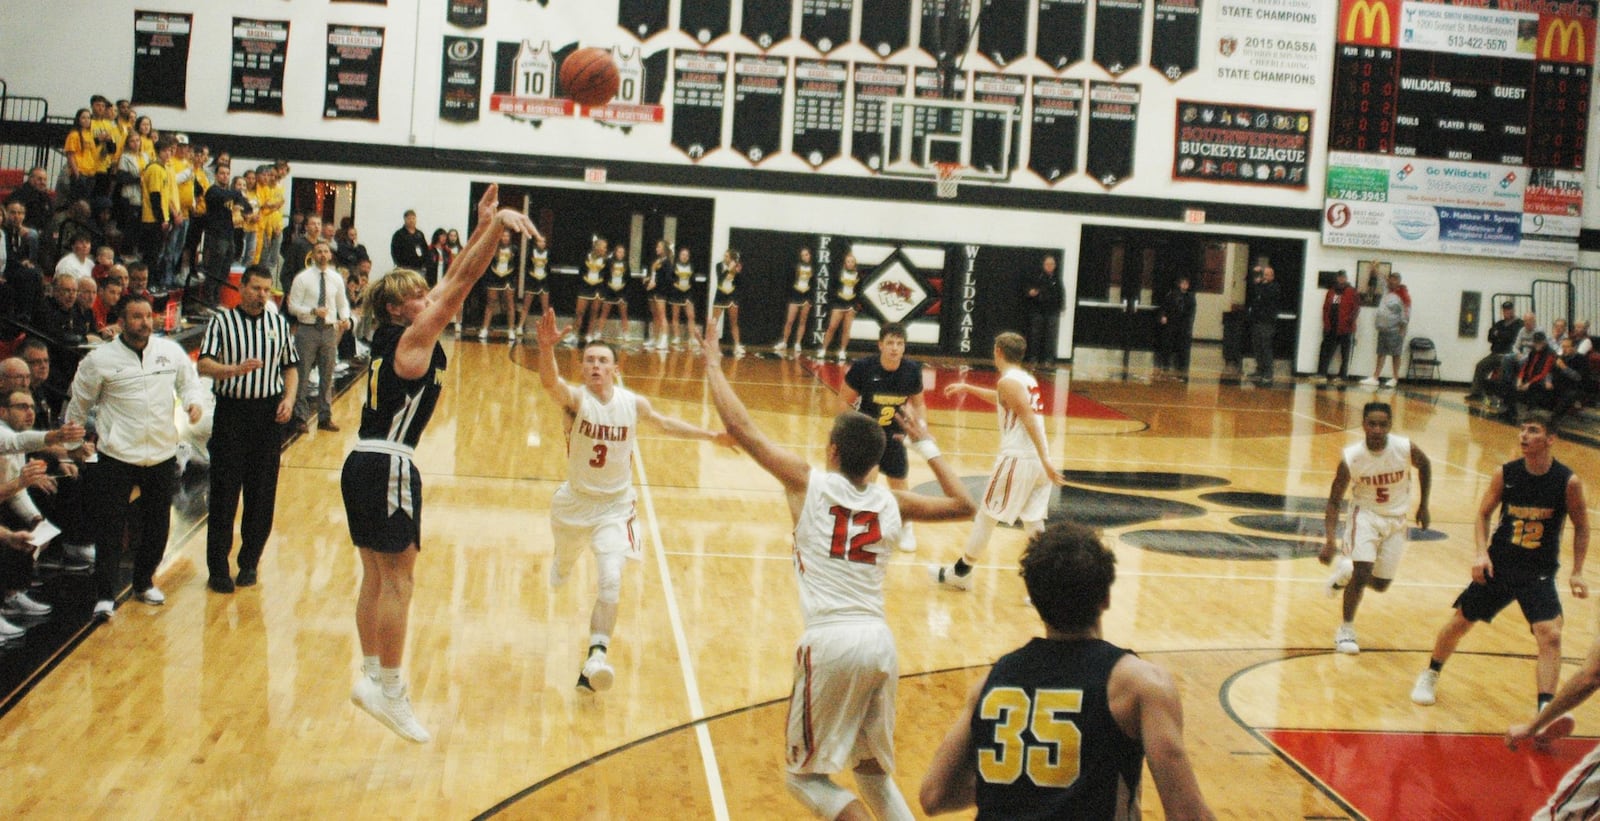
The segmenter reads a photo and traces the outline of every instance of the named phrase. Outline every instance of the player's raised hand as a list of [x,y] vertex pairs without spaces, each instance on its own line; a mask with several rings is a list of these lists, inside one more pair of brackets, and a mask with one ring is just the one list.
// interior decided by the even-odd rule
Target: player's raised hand
[[504,228],[537,239],[540,235],[537,229],[526,215],[519,211],[510,208],[500,210],[495,216],[501,223]]
[[537,340],[542,350],[551,352],[553,355],[554,348],[567,333],[573,328],[569,325],[565,328],[558,327],[556,315],[553,308],[547,308],[541,315],[537,325]]
[[477,224],[482,225],[493,219],[499,206],[498,195],[498,185],[491,183],[487,188],[477,204],[476,209]]
[[952,397],[964,395],[968,393],[970,386],[963,382],[957,382],[945,386],[942,390],[942,394],[946,397]]
[[699,327],[689,323],[688,328],[691,336],[700,344],[707,369],[720,368],[722,357],[719,342],[716,338],[715,320],[708,314],[705,329],[702,333]]

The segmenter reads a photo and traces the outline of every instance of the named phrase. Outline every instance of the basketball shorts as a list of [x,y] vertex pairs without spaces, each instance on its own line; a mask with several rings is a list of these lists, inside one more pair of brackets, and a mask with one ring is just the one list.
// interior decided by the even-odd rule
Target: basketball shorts
[[908,472],[908,465],[907,452],[903,441],[886,429],[886,438],[884,451],[879,464],[880,471],[887,477],[899,480],[907,478]]
[[1556,570],[1543,574],[1497,570],[1487,584],[1472,583],[1456,599],[1453,606],[1459,609],[1465,618],[1473,622],[1489,622],[1505,607],[1513,601],[1517,601],[1529,625],[1551,620],[1562,615],[1562,608],[1555,584]]
[[642,559],[642,546],[636,531],[635,493],[631,487],[624,493],[614,496],[592,496],[573,491],[569,484],[563,483],[554,494],[551,503],[551,518],[556,564],[563,569],[569,565],[583,549],[589,548],[599,555],[623,554],[632,559]]
[[1391,516],[1378,514],[1356,506],[1352,512],[1345,536],[1347,549],[1352,561],[1373,563],[1373,577],[1380,579],[1394,579],[1405,550],[1408,528],[1405,516]]
[[806,628],[796,649],[794,684],[787,717],[787,771],[794,774],[831,774],[849,769],[862,760],[875,759],[887,773],[894,772],[893,748],[894,708],[898,676],[896,647],[887,624],[877,620],[850,620]]
[[985,490],[983,500],[983,513],[1001,524],[1010,524],[1020,519],[1024,521],[1043,521],[1047,515],[1053,484],[1035,454],[1024,456],[1000,455]]
[[1600,747],[1597,747],[1565,774],[1545,805],[1531,816],[1534,821],[1577,821],[1594,818],[1600,811]]
[[420,519],[422,504],[422,488],[420,474],[409,456],[398,451],[388,452],[354,450],[346,457],[341,476],[341,488],[351,540],[355,545],[384,553],[400,553],[414,543],[421,550]]

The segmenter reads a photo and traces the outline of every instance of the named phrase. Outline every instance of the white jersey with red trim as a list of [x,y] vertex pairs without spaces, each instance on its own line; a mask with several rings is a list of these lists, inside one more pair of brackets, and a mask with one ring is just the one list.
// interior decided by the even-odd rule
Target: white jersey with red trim
[[631,466],[638,424],[637,395],[621,387],[614,387],[610,402],[602,402],[587,386],[579,387],[580,398],[577,411],[571,421],[567,435],[568,483],[574,491],[593,496],[616,495],[632,489]]
[[1390,434],[1385,449],[1375,452],[1369,450],[1364,439],[1345,448],[1343,458],[1351,477],[1351,491],[1354,506],[1385,516],[1404,516],[1409,512],[1410,494],[1411,442],[1406,437]]
[[902,525],[897,501],[886,488],[874,483],[859,488],[841,474],[812,469],[794,532],[794,561],[805,624],[808,628],[838,619],[885,618],[883,584],[887,564],[901,538]]
[[[1000,455],[1023,457],[1036,456],[1035,446],[1021,417],[1007,409],[1004,404],[997,402],[997,414],[1001,434]],[[1020,383],[1025,390],[1034,413],[1033,422],[1042,439],[1044,434],[1042,397],[1037,381],[1033,375],[1020,368],[1011,367],[1000,378],[1000,383],[1010,380]]]

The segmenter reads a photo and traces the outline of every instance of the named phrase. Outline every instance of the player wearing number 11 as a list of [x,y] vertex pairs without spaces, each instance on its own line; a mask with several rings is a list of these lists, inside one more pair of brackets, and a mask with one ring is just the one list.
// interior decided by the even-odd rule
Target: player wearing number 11
[[1212,819],[1183,746],[1181,698],[1169,673],[1101,638],[1100,615],[1110,607],[1110,588],[1115,578],[1115,556],[1086,526],[1062,521],[1032,537],[1021,559],[1021,573],[1033,604],[1044,623],[1045,635],[1002,657],[973,692],[937,750],[918,795],[924,812],[935,815],[977,805],[979,818],[1138,819],[1142,759],[1147,759],[1167,819]]
[[[938,497],[884,488],[868,481],[884,450],[885,432],[875,419],[850,409],[835,417],[826,450],[827,470],[815,470],[801,457],[776,445],[758,428],[722,372],[714,324],[701,338],[708,383],[719,414],[733,439],[783,485],[794,525],[794,563],[805,626],[795,654],[795,680],[789,708],[786,738],[786,786],[793,796],[819,817],[830,819],[912,819],[911,810],[891,778],[894,762],[893,737],[898,670],[895,644],[885,618],[883,581],[905,522],[969,519],[977,507],[952,467],[942,458],[921,419],[898,414],[913,448],[927,460],[945,495]],[[860,798],[832,781],[831,774],[853,768]]]

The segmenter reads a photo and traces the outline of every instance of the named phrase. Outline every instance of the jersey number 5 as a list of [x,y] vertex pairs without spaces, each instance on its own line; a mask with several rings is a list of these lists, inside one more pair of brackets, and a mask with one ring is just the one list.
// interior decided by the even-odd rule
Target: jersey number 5
[[[998,749],[979,749],[978,772],[986,783],[1013,784],[1025,772],[1031,782],[1040,787],[1064,788],[1072,785],[1079,777],[1081,733],[1075,722],[1064,716],[1082,711],[1083,690],[1037,690],[1031,694],[1017,687],[998,687],[984,694],[979,706],[979,719],[996,722],[992,742]],[[1029,744],[1022,738],[1025,729],[1030,731],[1037,743]]]
[[[882,540],[877,512],[868,511],[852,511],[835,504],[828,510],[834,518],[830,557],[866,564],[876,564],[877,554],[866,549]],[[851,536],[852,527],[857,529],[855,535]]]

